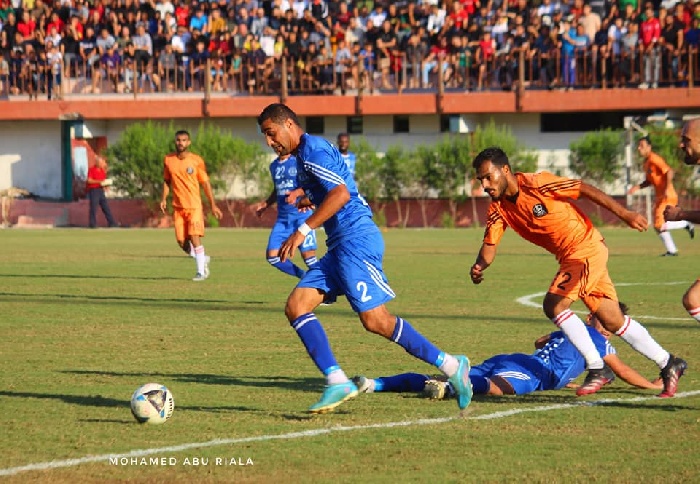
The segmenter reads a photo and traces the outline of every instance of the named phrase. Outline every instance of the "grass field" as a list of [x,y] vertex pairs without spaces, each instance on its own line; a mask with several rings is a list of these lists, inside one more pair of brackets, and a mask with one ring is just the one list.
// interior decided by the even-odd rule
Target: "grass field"
[[[700,326],[683,311],[680,299],[687,286],[700,275],[700,244],[682,231],[673,232],[682,257],[661,259],[662,245],[656,234],[620,229],[603,229],[611,250],[610,268],[621,298],[663,346],[687,359],[690,369],[682,379],[678,397],[665,400],[655,398],[655,392],[634,389],[617,382],[590,397],[576,398],[570,389],[518,397],[475,397],[469,417],[460,419],[455,401],[433,402],[410,394],[364,394],[328,415],[310,416],[304,412],[319,396],[323,382],[283,315],[284,300],[296,281],[269,267],[264,258],[267,230],[210,230],[204,242],[212,260],[212,277],[204,283],[191,282],[195,265],[177,249],[171,230],[72,230],[0,231],[5,249],[0,256],[0,366],[0,478],[10,482],[104,482],[108,481],[191,482],[405,482],[697,482],[700,477],[700,381],[695,370],[700,360]],[[554,257],[508,233],[483,285],[473,286],[466,275],[480,244],[481,230],[395,230],[386,232],[385,269],[398,298],[389,306],[448,352],[465,353],[476,363],[496,353],[531,352],[534,339],[554,329],[538,309],[515,301],[526,296],[537,306],[557,267]],[[344,300],[316,311],[347,374],[378,376],[407,371],[432,372],[430,367],[408,356],[401,348],[366,332]],[[170,387],[177,403],[172,420],[161,426],[138,425],[129,413],[129,397],[136,387],[152,380]],[[622,340],[612,341],[622,358],[650,378],[658,373],[656,366],[631,350]],[[158,458],[159,465],[121,464],[136,460]],[[195,465],[195,459],[208,459],[208,465]],[[124,457],[111,463],[107,455]]]

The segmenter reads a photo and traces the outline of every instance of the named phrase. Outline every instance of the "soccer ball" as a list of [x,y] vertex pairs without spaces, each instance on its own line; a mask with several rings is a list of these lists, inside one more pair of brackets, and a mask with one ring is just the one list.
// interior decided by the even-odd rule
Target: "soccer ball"
[[158,424],[165,423],[171,416],[174,410],[174,400],[171,392],[163,385],[156,383],[147,383],[136,390],[132,395],[130,405],[132,414],[139,423]]

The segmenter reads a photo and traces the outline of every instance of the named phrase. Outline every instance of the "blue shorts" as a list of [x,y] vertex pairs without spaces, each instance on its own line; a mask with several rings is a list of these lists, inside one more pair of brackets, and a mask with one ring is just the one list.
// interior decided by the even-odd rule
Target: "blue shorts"
[[[267,251],[276,250],[280,249],[284,241],[286,241],[293,232],[297,230],[299,226],[303,224],[308,217],[304,218],[300,218],[290,221],[278,219],[272,229],[268,240]],[[312,230],[305,238],[303,242],[298,246],[301,252],[314,251],[317,249],[316,235],[315,230]]]
[[517,353],[511,354],[497,355],[489,359],[478,365],[471,367],[469,375],[490,378],[498,376],[509,382],[517,395],[521,395],[531,393],[535,391],[548,389],[542,387],[543,374],[547,371],[539,358],[524,354]]
[[373,309],[393,299],[395,294],[389,285],[382,268],[384,248],[384,242],[379,230],[375,229],[365,233],[359,234],[357,238],[345,240],[339,243],[322,257],[316,265],[312,266],[298,283],[297,287],[318,289],[326,294],[325,301],[332,302],[340,295],[345,295],[354,311],[360,313]]

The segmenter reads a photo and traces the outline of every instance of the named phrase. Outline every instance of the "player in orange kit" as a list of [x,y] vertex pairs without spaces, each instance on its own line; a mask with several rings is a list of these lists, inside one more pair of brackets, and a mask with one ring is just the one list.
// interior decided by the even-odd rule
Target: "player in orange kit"
[[646,174],[643,182],[630,188],[627,194],[632,195],[640,189],[653,185],[655,192],[654,217],[654,227],[667,248],[663,256],[678,256],[678,250],[669,231],[675,229],[686,229],[689,233],[690,237],[694,239],[694,225],[686,220],[664,222],[664,209],[669,205],[675,207],[678,203],[678,197],[673,185],[674,172],[662,157],[652,151],[652,144],[649,137],[645,136],[639,140],[637,150],[644,159],[643,170]]
[[577,394],[582,395],[595,393],[614,378],[612,371],[605,365],[590,336],[584,323],[569,307],[580,298],[606,329],[618,335],[640,353],[653,361],[660,367],[664,388],[659,397],[671,397],[676,393],[678,381],[687,367],[685,361],[670,354],[657,343],[640,323],[621,312],[616,292],[607,270],[608,250],[601,235],[588,218],[572,201],[582,196],[607,209],[630,226],[640,231],[647,230],[647,221],[643,216],[627,209],[596,188],[579,180],[559,177],[547,172],[534,174],[514,173],[505,152],[499,148],[490,148],[481,152],[473,161],[476,177],[493,200],[488,210],[485,234],[481,248],[470,274],[473,284],[480,284],[483,280],[483,273],[495,259],[497,246],[506,228],[510,227],[526,240],[547,250],[557,258],[560,267],[549,288],[543,303],[544,312],[563,332],[585,359],[588,374]]
[[204,235],[204,213],[200,193],[200,185],[203,187],[211,208],[212,212],[217,219],[221,219],[223,213],[216,205],[204,162],[201,157],[188,151],[191,142],[189,133],[183,129],[175,133],[175,142],[176,152],[166,156],[164,160],[164,183],[160,206],[162,212],[166,214],[167,197],[172,190],[173,198],[172,204],[174,209],[173,218],[177,242],[183,250],[195,259],[197,268],[197,273],[193,281],[204,281],[209,275],[209,258],[205,253],[201,239]]

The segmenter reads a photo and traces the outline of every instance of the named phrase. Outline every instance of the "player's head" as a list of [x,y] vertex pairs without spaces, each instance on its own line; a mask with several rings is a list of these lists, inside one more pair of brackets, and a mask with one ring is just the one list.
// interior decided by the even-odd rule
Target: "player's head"
[[[597,330],[602,335],[607,339],[613,334],[604,327],[603,326],[600,321],[593,313],[589,313],[585,323]],[[622,302],[618,302],[620,310],[624,315],[628,315],[628,306]]]
[[700,164],[700,118],[696,118],[685,123],[682,129],[680,142],[679,146],[685,155],[684,162],[687,165],[695,165]]
[[303,132],[295,112],[284,104],[279,103],[275,103],[267,106],[258,117],[257,121],[261,131],[265,138],[267,145],[270,147],[280,156],[291,153],[298,147],[300,141],[300,137]]
[[648,135],[641,138],[638,142],[637,149],[640,155],[645,158],[651,154],[653,146],[650,138]]
[[186,152],[189,147],[191,143],[190,135],[187,130],[178,130],[175,135],[175,144],[176,150],[178,154]]
[[507,155],[502,149],[495,147],[491,147],[480,152],[473,161],[472,165],[476,172],[476,177],[480,182],[485,191],[490,195],[493,200],[500,200],[506,193],[509,183],[509,176],[512,176],[512,170]]
[[338,134],[337,141],[337,145],[338,149],[342,154],[346,154],[347,153],[349,148],[350,138],[348,134],[349,133],[342,133]]

